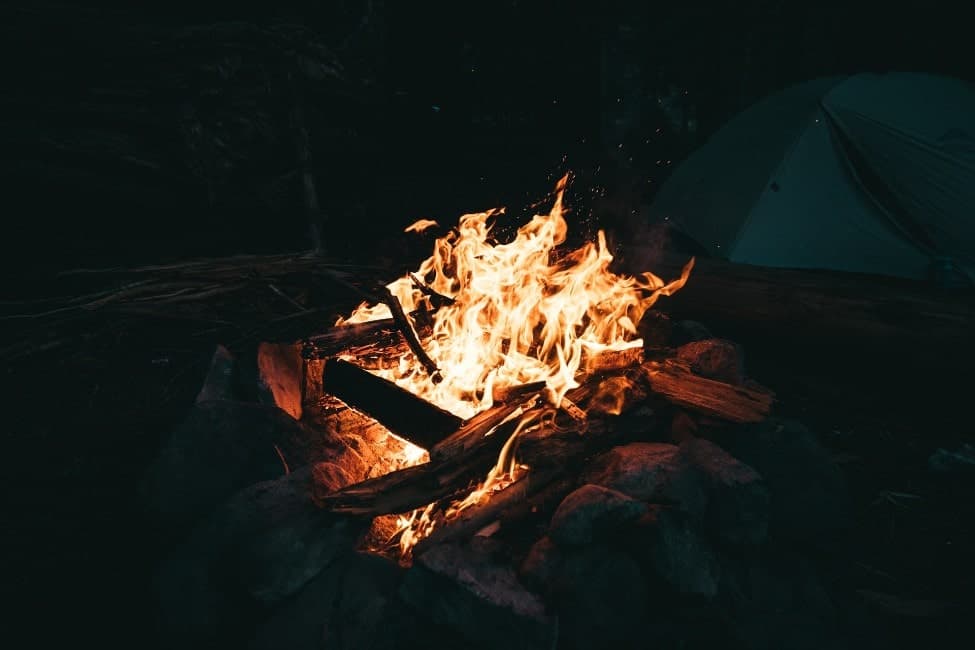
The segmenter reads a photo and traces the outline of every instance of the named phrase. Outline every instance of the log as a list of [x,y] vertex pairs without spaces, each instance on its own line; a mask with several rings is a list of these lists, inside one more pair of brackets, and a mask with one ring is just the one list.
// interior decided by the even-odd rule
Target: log
[[[915,354],[924,359],[935,359],[945,350],[957,350],[960,345],[970,354],[975,346],[971,332],[975,330],[975,291],[941,291],[919,281],[829,270],[770,268],[699,258],[686,285],[667,300],[666,307],[673,316],[698,320],[714,325],[731,326],[737,339],[744,335],[769,336],[800,341],[840,342],[888,351],[896,347],[899,354]],[[678,271],[687,257],[635,248],[627,253],[631,266],[645,265],[656,273],[665,275]]]
[[[501,405],[480,413],[461,427],[467,434],[463,438],[468,443],[458,448],[452,457],[437,456],[432,452],[430,462],[400,470],[329,493],[319,495],[318,502],[321,507],[331,511],[352,514],[374,516],[403,513],[425,505],[468,487],[472,481],[483,479],[489,469],[497,460],[499,452],[517,423],[516,419],[503,423],[504,418],[516,411],[517,406]],[[497,427],[493,435],[484,434]]]
[[462,426],[462,419],[428,402],[404,389],[355,365],[341,359],[333,358],[326,361],[323,373],[323,390],[370,415],[397,435],[425,449],[429,449]]
[[393,318],[335,326],[319,334],[307,338],[306,342],[311,346],[311,352],[320,357],[330,356],[353,347],[368,344],[373,344],[385,337],[398,337],[399,333]]
[[695,375],[685,364],[673,360],[663,361],[649,361],[642,366],[652,392],[674,404],[709,416],[736,423],[751,423],[764,421],[770,411],[774,396],[771,391],[733,385]]
[[513,483],[483,502],[466,509],[455,518],[434,529],[427,537],[418,542],[413,552],[415,557],[421,555],[429,548],[438,544],[472,536],[487,525],[501,518],[506,511],[537,493],[549,485],[565,471],[558,468],[550,468],[539,472],[530,471]]

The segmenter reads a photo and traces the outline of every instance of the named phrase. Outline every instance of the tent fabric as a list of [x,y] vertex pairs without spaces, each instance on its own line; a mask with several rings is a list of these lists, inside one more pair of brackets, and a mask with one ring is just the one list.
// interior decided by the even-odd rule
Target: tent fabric
[[902,73],[818,79],[794,86],[763,100],[732,119],[677,168],[651,205],[651,218],[669,221],[713,254],[734,261],[778,267],[823,268],[918,278],[926,277],[934,262],[949,258],[972,276],[975,271],[975,130],[975,89],[962,81],[929,75]]

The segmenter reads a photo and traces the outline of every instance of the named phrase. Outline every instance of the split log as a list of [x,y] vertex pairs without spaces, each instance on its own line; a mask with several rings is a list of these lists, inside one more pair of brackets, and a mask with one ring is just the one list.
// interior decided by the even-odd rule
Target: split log
[[588,353],[583,357],[582,367],[587,374],[592,374],[614,370],[618,370],[641,364],[644,360],[642,347],[619,350],[605,350],[594,353]]
[[341,359],[334,358],[327,361],[323,373],[323,390],[370,415],[399,436],[421,447],[429,449],[460,427],[463,422],[460,418],[420,398],[397,385]]
[[307,338],[306,342],[312,345],[315,354],[319,356],[329,356],[356,346],[374,343],[387,336],[398,336],[397,326],[393,319],[389,318],[361,323],[357,323],[335,326],[319,334]]
[[450,521],[434,529],[429,536],[418,542],[414,550],[414,557],[421,555],[432,546],[442,543],[470,537],[489,524],[500,519],[505,512],[527,499],[546,487],[562,474],[563,470],[556,468],[540,471],[529,471],[519,479],[483,502],[469,508]]
[[752,423],[764,421],[770,411],[774,396],[770,391],[732,385],[695,375],[687,366],[675,361],[650,361],[642,366],[652,391],[676,405],[724,420],[736,423]]

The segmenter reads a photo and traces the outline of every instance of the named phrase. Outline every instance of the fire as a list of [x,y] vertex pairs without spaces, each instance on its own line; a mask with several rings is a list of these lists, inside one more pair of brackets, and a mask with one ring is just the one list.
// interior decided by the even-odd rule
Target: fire
[[[619,275],[609,270],[613,258],[601,229],[596,240],[561,256],[557,248],[566,241],[567,228],[562,202],[568,176],[557,182],[555,203],[547,215],[537,215],[518,230],[512,242],[500,243],[491,235],[494,222],[503,216],[503,209],[463,215],[455,228],[435,242],[433,254],[415,272],[386,285],[407,313],[429,307],[429,290],[449,299],[432,316],[432,333],[420,342],[441,373],[436,382],[409,352],[386,368],[371,371],[464,419],[492,406],[495,389],[544,381],[551,405],[560,406],[567,391],[577,386],[576,376],[588,355],[643,347],[635,326],[660,295],[670,295],[685,285],[693,264],[689,262],[678,279],[667,284],[649,271],[638,277]],[[398,535],[401,557],[408,558],[415,543],[432,533],[440,520],[449,520],[508,485],[528,468],[516,464],[513,451],[518,434],[540,424],[538,412],[518,410],[512,417],[522,418],[504,446],[497,463],[480,486],[463,499],[452,502],[439,513],[435,503],[398,518],[392,538]],[[388,306],[362,304],[346,319],[339,319],[338,325],[392,317]],[[619,410],[606,394],[602,398],[606,413]],[[418,231],[431,225],[422,221],[406,229]]]
[[[587,352],[641,347],[643,341],[636,337],[636,324],[661,295],[669,295],[685,285],[691,266],[686,267],[680,278],[668,284],[648,271],[638,278],[618,275],[608,269],[613,259],[602,230],[595,241],[560,257],[555,249],[565,241],[567,230],[562,200],[568,176],[558,182],[555,202],[548,215],[538,215],[519,229],[513,241],[499,244],[492,236],[493,222],[504,214],[499,210],[463,215],[457,227],[436,241],[433,253],[414,274],[429,288],[453,301],[434,312],[432,334],[421,343],[438,366],[443,380],[436,383],[408,352],[393,367],[374,372],[464,419],[492,406],[492,389],[544,380],[552,403],[558,404],[566,392],[577,385],[575,377]],[[407,313],[425,306],[427,297],[408,275],[387,285]],[[338,325],[392,317],[387,306],[362,304],[348,319],[339,319]]]

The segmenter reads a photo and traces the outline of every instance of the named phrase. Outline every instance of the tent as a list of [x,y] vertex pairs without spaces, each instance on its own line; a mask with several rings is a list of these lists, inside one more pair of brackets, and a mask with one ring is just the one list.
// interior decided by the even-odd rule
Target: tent
[[822,78],[796,85],[766,98],[734,117],[677,167],[658,192],[650,208],[651,219],[670,223],[713,255],[738,262],[774,267],[837,269],[921,279],[949,267],[975,278],[975,87],[957,79],[914,73],[888,73]]

